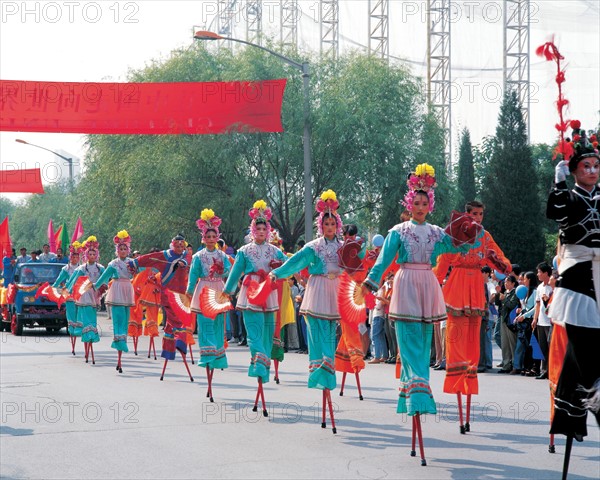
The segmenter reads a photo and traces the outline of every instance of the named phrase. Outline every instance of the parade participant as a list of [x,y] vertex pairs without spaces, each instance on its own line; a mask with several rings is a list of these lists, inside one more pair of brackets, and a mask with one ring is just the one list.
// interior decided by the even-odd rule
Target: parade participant
[[233,267],[224,288],[224,293],[231,297],[236,290],[239,279],[244,275],[244,279],[237,300],[236,309],[243,311],[243,319],[247,333],[247,341],[250,348],[251,358],[248,375],[258,379],[258,389],[254,408],[256,412],[259,395],[262,400],[264,416],[268,416],[264,399],[263,383],[268,383],[271,363],[270,356],[272,350],[275,325],[275,312],[279,309],[276,290],[271,291],[263,305],[254,305],[248,297],[249,287],[257,283],[264,283],[272,269],[281,265],[287,258],[282,251],[268,242],[271,229],[270,221],[272,214],[265,201],[261,200],[254,203],[253,208],[248,212],[251,218],[250,231],[251,242],[245,245],[238,250]]
[[326,428],[325,417],[326,405],[329,405],[333,432],[336,434],[331,397],[331,392],[336,386],[334,359],[336,343],[336,322],[341,319],[337,299],[338,295],[339,277],[342,271],[338,263],[338,251],[343,244],[339,239],[342,234],[342,222],[337,210],[339,206],[335,192],[328,190],[322,193],[316,204],[318,238],[304,245],[288,262],[271,273],[273,279],[286,278],[308,267],[309,276],[299,314],[304,315],[307,323],[309,363],[308,387],[323,390],[323,418],[322,427]]
[[[92,358],[92,364],[95,364],[93,349],[93,343],[99,342],[100,338],[97,328],[97,308],[100,303],[100,299],[101,291],[90,288],[79,296],[79,292],[75,293],[75,304],[77,308],[77,322],[81,324],[82,332],[82,341],[85,346],[85,359],[87,364],[90,353]],[[84,264],[76,268],[67,283],[67,290],[73,295],[78,278],[85,276],[91,284],[95,283],[105,270],[104,266],[98,263],[99,255],[99,244],[95,236],[89,236],[87,240],[82,244],[82,251]]]
[[[434,323],[447,318],[443,294],[439,283],[431,270],[440,254],[447,252],[467,252],[470,245],[454,246],[459,241],[439,227],[426,223],[427,214],[434,209],[435,170],[429,164],[420,164],[408,178],[408,190],[403,203],[412,214],[412,220],[397,225],[390,229],[378,258],[363,285],[373,291],[378,291],[385,270],[397,254],[400,267],[394,278],[388,316],[394,321],[401,360],[401,384],[397,412],[406,413],[413,418],[413,448],[411,455],[415,455],[415,435],[419,437],[422,465],[426,465],[422,440],[420,414],[435,414],[437,410],[429,384],[430,351]],[[463,241],[473,243],[478,232],[471,219],[459,216],[446,228],[453,233],[457,229],[468,233]]]
[[122,374],[122,352],[128,352],[127,341],[127,332],[131,307],[135,306],[132,281],[135,270],[133,260],[128,258],[130,251],[131,238],[126,230],[120,230],[113,239],[117,257],[107,265],[106,269],[93,286],[97,289],[112,280],[107,293],[105,302],[109,309],[113,323],[113,341],[110,347],[118,350],[118,359],[116,370]]
[[186,259],[187,254],[185,238],[181,235],[176,235],[172,240],[169,249],[142,255],[133,260],[135,267],[156,268],[160,273],[160,297],[161,306],[166,315],[161,357],[165,360],[160,380],[164,380],[164,374],[168,361],[175,359],[176,351],[180,352],[185,367],[193,383],[193,379],[186,358],[187,353],[186,332],[185,326],[175,313],[169,299],[169,292],[180,294],[185,294],[189,265]]
[[[597,259],[600,246],[600,189],[597,185],[599,180],[600,154],[596,146],[587,138],[585,130],[580,128],[580,122],[574,120],[570,122],[573,131],[572,158],[557,163],[555,175],[555,186],[548,198],[546,214],[548,218],[553,219],[559,224],[560,255],[561,261],[558,268],[560,276],[548,314],[555,323],[565,323],[568,343],[563,366],[558,382],[555,397],[555,410],[551,428],[551,434],[565,434],[567,438],[563,479],[568,471],[568,461],[573,440],[582,441],[587,434],[586,420],[588,409],[593,413],[600,425],[600,367],[597,350],[600,341],[600,265]],[[567,188],[566,176],[572,174],[576,182],[572,191]]]
[[198,327],[198,341],[200,348],[200,357],[197,366],[206,367],[208,386],[207,396],[213,403],[212,382],[215,368],[224,369],[228,367],[226,354],[224,346],[225,331],[225,313],[219,314],[214,320],[203,315],[200,303],[200,295],[203,289],[207,288],[221,293],[224,285],[223,278],[227,277],[231,266],[225,253],[216,247],[220,234],[219,227],[222,220],[210,209],[203,209],[196,223],[202,235],[202,243],[206,246],[193,255],[190,270],[186,293],[191,300],[190,306],[191,310],[196,316]]
[[[474,245],[465,253],[450,253],[441,255],[437,260],[437,267],[433,270],[441,286],[450,268],[452,269],[444,285],[443,290],[448,317],[446,331],[446,373],[443,392],[457,395],[460,427],[460,434],[470,431],[470,415],[471,395],[478,394],[477,370],[480,356],[480,333],[482,318],[487,307],[485,292],[486,287],[482,281],[481,268],[485,265],[507,274],[511,269],[510,262],[488,232],[482,229]],[[484,204],[477,201],[469,201],[465,207],[465,211],[476,223],[481,225],[484,215]],[[461,394],[466,394],[466,421],[464,424]]]
[[[70,257],[69,255],[69,263],[62,268],[59,275],[52,286],[54,288],[60,288],[66,285],[75,270],[79,266],[80,256],[82,246],[80,242],[76,241],[69,246]],[[72,348],[72,354],[75,355],[75,346],[77,337],[81,337],[82,333],[82,324],[77,317],[77,307],[72,295],[68,295],[66,301],[66,314],[68,325],[68,331]]]

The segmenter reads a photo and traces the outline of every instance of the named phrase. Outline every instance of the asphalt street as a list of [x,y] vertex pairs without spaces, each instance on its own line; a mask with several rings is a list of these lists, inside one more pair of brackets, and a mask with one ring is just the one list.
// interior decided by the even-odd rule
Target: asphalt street
[[[140,355],[124,354],[122,375],[115,370],[117,353],[111,349],[112,325],[104,314],[98,318],[103,337],[95,347],[96,365],[84,363],[82,345],[78,342],[76,356],[71,355],[68,335],[49,335],[42,331],[26,330],[23,337],[0,333],[0,388],[1,404],[0,443],[0,477],[42,479],[234,478],[255,479],[285,478],[428,479],[560,479],[565,438],[556,437],[556,454],[548,454],[549,382],[518,376],[499,375],[494,371],[480,375],[480,395],[473,397],[471,433],[460,435],[455,396],[442,393],[444,371],[431,371],[431,383],[439,414],[424,416],[423,431],[428,466],[422,468],[419,457],[411,457],[411,419],[395,413],[398,391],[393,365],[370,365],[360,374],[364,400],[359,401],[354,378],[348,378],[344,397],[339,397],[339,388],[333,392],[337,433],[321,428],[320,391],[306,388],[308,356],[289,352],[280,368],[280,385],[272,381],[264,386],[269,416],[252,411],[257,382],[247,376],[249,349],[235,345],[228,348],[229,369],[214,372],[214,404],[206,398],[206,371],[194,364],[192,384],[180,359],[169,363],[164,381],[159,381],[162,365],[158,340],[158,361],[147,357],[148,338],[140,338]],[[570,479],[600,479],[600,430],[588,419],[589,437],[573,446]],[[495,364],[501,352],[495,351]]]

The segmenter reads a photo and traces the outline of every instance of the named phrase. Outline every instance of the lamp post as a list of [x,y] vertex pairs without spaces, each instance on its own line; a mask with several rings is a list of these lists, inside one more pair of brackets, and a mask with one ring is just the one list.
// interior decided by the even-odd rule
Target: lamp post
[[305,209],[305,241],[308,242],[312,240],[313,233],[312,220],[312,207],[311,172],[311,153],[310,146],[311,136],[309,120],[309,81],[310,75],[308,62],[299,63],[281,54],[257,44],[243,40],[229,37],[224,37],[213,32],[207,31],[199,31],[194,34],[194,39],[199,40],[223,40],[236,42],[258,48],[278,58],[302,72],[304,100],[304,131],[303,136],[304,158],[304,187],[305,193],[304,197]]
[[67,162],[69,167],[69,178],[70,186],[72,189],[73,177],[73,159],[62,155],[54,151],[44,147],[34,144],[33,144],[21,139],[16,139],[15,141],[22,144],[29,145],[34,147],[39,148],[54,154]]

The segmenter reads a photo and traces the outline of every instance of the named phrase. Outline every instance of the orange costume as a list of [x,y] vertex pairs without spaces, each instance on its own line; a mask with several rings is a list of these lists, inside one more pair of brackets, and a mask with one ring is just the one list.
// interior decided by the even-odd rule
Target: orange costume
[[482,317],[488,307],[486,303],[484,280],[480,269],[486,265],[493,269],[499,270],[499,264],[504,264],[504,271],[510,271],[510,263],[488,232],[482,230],[475,244],[467,253],[451,254],[443,254],[438,259],[435,274],[441,285],[450,266],[452,270],[443,288],[444,297],[448,314],[446,340],[446,374],[443,391],[447,393],[464,393],[469,395],[478,393],[477,369],[480,355],[479,340]]

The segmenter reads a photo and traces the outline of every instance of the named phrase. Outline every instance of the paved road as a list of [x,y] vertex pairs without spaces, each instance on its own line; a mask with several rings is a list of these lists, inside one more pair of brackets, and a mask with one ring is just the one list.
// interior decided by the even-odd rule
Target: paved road
[[[432,390],[440,408],[437,416],[426,416],[423,429],[428,467],[421,467],[419,459],[410,457],[410,423],[405,416],[396,414],[397,384],[392,365],[371,365],[360,375],[365,401],[359,401],[352,378],[342,398],[334,391],[338,434],[320,428],[320,392],[306,388],[307,355],[288,353],[281,367],[281,385],[271,382],[264,387],[270,415],[267,419],[251,410],[256,384],[246,374],[249,356],[247,348],[235,346],[228,350],[230,369],[214,373],[215,404],[207,402],[204,370],[194,365],[195,382],[191,384],[181,361],[170,362],[163,383],[159,379],[162,361],[126,353],[122,375],[115,371],[116,353],[110,349],[111,323],[101,316],[102,340],[96,347],[96,365],[85,365],[80,344],[76,357],[71,356],[67,335],[49,336],[41,332],[28,331],[21,338],[2,332],[0,347],[0,372],[2,417],[0,427],[0,478],[107,478],[265,478],[346,478],[475,479],[560,478],[564,440],[557,437],[557,455],[547,453],[549,402],[547,381],[487,373],[480,376],[480,395],[475,398],[471,434],[459,435],[455,398],[442,393],[443,372],[431,371]],[[574,445],[570,479],[600,479],[599,429],[590,422],[587,441]],[[141,350],[147,348],[147,338],[140,341]]]

